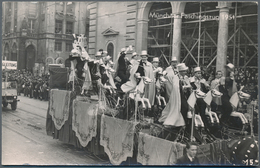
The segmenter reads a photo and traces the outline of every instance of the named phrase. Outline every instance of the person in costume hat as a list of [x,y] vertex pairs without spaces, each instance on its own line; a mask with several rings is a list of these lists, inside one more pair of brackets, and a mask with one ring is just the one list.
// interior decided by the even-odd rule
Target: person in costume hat
[[172,88],[173,80],[178,73],[177,67],[176,67],[178,63],[178,61],[176,57],[172,57],[172,59],[170,63],[170,66],[165,69],[165,71],[167,75],[165,76],[168,81],[165,83],[166,91],[166,98],[165,96],[166,102],[169,100],[171,94]]
[[162,73],[163,69],[160,67],[159,66],[159,58],[158,57],[154,57],[152,61],[152,65],[155,79],[154,77],[154,81],[157,81],[158,77],[158,73]]
[[[143,50],[140,55],[141,55],[141,60],[139,64],[139,66],[136,72],[136,73],[140,73],[141,76],[145,76],[153,80],[154,78],[154,74],[152,65],[148,60],[148,54],[146,50]],[[145,98],[148,98],[150,103],[153,107],[154,103],[155,95],[155,83],[153,82],[150,84],[145,86],[145,90],[144,94]]]
[[[192,118],[188,118],[188,112],[191,110],[188,103],[188,99],[192,91],[192,85],[191,87],[189,76],[188,78],[187,73],[189,69],[185,64],[186,63],[181,63],[177,65],[178,74],[179,78],[179,83],[181,102],[181,113],[184,119],[186,127],[185,126],[185,131],[189,133],[191,132],[191,131],[192,125],[191,127],[192,122]],[[198,141],[202,142],[204,141],[196,129],[193,130],[193,135]]]
[[195,90],[200,89],[202,92],[207,93],[207,92],[210,88],[209,84],[207,82],[202,76],[201,72],[201,68],[200,67],[196,67],[193,69],[194,75],[194,76],[190,78],[190,82],[193,88],[193,90]]
[[[210,87],[206,80],[202,77],[201,70],[201,68],[200,67],[196,67],[192,70],[194,71],[194,76],[190,78],[190,83],[194,91],[198,89],[205,93],[207,93],[209,91]],[[205,110],[207,106],[203,99],[204,98],[197,98],[196,104],[195,107],[195,112],[199,113],[204,123],[206,122],[206,119]]]

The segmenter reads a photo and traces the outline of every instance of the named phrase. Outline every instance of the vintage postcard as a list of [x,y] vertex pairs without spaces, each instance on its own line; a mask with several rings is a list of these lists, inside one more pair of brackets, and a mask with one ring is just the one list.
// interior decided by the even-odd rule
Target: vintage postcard
[[110,1],[2,1],[2,159],[2,165],[8,165],[87,166],[170,166],[259,166],[258,118],[258,1]]

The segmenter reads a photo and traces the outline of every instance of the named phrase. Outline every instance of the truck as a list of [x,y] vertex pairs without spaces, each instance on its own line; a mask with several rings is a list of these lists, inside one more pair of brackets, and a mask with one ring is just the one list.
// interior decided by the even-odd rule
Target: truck
[[2,61],[2,77],[5,77],[3,78],[2,79],[2,103],[3,107],[7,107],[9,103],[10,105],[11,103],[11,108],[12,110],[16,110],[17,106],[18,99],[17,92],[17,82],[16,80],[8,79],[8,73],[9,75],[10,71],[14,71],[17,70],[17,62],[15,61],[8,61],[4,60],[6,61]]

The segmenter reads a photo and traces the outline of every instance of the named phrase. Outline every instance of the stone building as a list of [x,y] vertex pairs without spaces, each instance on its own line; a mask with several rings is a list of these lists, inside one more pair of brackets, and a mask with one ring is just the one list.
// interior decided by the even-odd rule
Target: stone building
[[72,48],[73,38],[72,34],[86,34],[87,28],[89,23],[87,10],[86,10],[88,3],[84,2],[49,2],[45,1],[37,2],[19,2],[5,1],[2,6],[2,14],[3,18],[2,25],[2,59],[18,61],[18,69],[24,69],[40,73],[42,73],[47,69],[47,65],[51,63],[64,63],[64,61],[69,55]]
[[[88,38],[88,51],[92,58],[99,49],[107,50],[109,54],[115,61],[121,48],[133,45],[133,50],[139,53],[143,50],[147,50],[150,55],[150,60],[155,56],[159,57],[162,64],[166,67],[173,56],[176,56],[180,62],[184,62],[190,66],[194,66],[215,67],[222,70],[225,64],[229,62],[233,63],[237,67],[246,68],[250,67],[257,68],[258,57],[257,14],[258,4],[255,2],[191,2],[171,1],[167,2],[131,1],[120,1],[108,2],[102,1],[60,2],[3,2],[3,46],[2,55],[12,60],[18,60],[18,69],[31,69],[37,65],[45,66],[49,63],[56,63],[64,61],[67,57],[72,46],[72,34],[85,34]],[[130,56],[131,52],[127,54]]]
[[237,67],[245,68],[250,67],[257,68],[258,46],[257,35],[257,15],[258,4],[255,2],[226,2],[222,1],[216,2],[182,2],[178,1],[160,2],[142,2],[126,1],[122,2],[119,1],[115,2],[97,2],[89,3],[88,9],[90,14],[89,17],[90,21],[89,30],[89,51],[90,55],[94,55],[97,50],[101,48],[108,51],[111,56],[115,59],[121,48],[132,45],[135,51],[139,53],[143,50],[147,50],[151,57],[157,56],[160,57],[161,62],[167,65],[172,56],[176,56],[180,61],[192,66],[196,66],[215,67],[222,70],[226,63],[231,62]]

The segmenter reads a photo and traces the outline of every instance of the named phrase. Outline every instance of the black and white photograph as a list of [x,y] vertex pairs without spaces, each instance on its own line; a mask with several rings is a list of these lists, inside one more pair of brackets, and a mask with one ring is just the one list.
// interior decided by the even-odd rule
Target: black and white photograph
[[252,1],[49,1],[2,1],[2,104],[1,165],[8,166],[155,166],[259,166],[258,117],[258,47],[258,1]]

